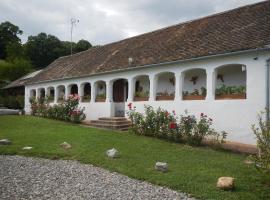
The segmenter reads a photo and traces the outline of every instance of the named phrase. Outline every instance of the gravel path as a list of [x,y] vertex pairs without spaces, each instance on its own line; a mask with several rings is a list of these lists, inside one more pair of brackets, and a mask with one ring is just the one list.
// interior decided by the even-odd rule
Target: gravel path
[[126,200],[129,199],[163,199],[161,200],[170,199],[190,200],[194,198],[189,198],[184,194],[163,187],[155,186],[149,183],[132,179],[117,173],[112,173],[106,170],[90,165],[81,164],[75,161],[57,160],[51,160],[35,158],[31,158],[18,156],[6,156],[0,155],[0,199],[77,199],[99,199],[97,200],[122,199]]

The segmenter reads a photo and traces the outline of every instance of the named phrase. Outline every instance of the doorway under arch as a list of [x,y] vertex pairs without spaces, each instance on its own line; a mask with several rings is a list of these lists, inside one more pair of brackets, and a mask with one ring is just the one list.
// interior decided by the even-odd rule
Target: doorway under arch
[[114,116],[117,117],[121,117],[125,116],[125,102],[127,101],[128,95],[128,81],[125,79],[118,79],[113,82],[113,91],[112,99],[114,103]]

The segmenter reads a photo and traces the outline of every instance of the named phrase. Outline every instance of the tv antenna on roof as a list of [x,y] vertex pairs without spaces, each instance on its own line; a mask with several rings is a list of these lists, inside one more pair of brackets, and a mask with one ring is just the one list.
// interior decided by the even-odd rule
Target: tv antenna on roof
[[73,50],[72,47],[72,39],[73,27],[76,26],[77,23],[79,23],[79,20],[74,18],[71,18],[71,54],[71,56],[73,52],[72,51]]

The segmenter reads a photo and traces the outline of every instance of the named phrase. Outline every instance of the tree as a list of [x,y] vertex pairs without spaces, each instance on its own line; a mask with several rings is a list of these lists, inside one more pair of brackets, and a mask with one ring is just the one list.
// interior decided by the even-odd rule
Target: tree
[[38,68],[43,68],[50,64],[53,61],[58,58],[61,54],[62,45],[60,40],[56,37],[52,35],[48,35],[45,33],[41,33],[36,36],[29,36],[28,39],[27,43],[25,45],[26,50],[26,54],[30,59],[35,67]]
[[6,60],[8,61],[12,61],[16,59],[24,59],[26,58],[25,51],[24,47],[19,43],[14,42],[9,44],[8,44],[6,48]]
[[[62,56],[70,55],[70,51],[71,43],[68,41],[61,41],[56,37],[52,35],[48,35],[45,33],[40,33],[36,36],[29,36],[27,41],[25,45],[26,56],[32,61],[33,65],[37,68],[43,68],[50,64],[52,62],[59,57]],[[83,40],[78,41],[78,43],[72,43],[74,49],[73,52],[76,53],[86,50],[92,47],[92,46],[88,41],[81,39]]]
[[0,80],[5,81],[13,81],[19,78],[32,71],[32,66],[30,62],[27,60],[18,58],[12,61],[13,62],[0,61]]
[[91,43],[86,40],[81,39],[81,40],[78,41],[74,49],[76,53],[79,52],[84,51],[92,47]]
[[[70,55],[71,51],[71,42],[69,41],[62,41],[62,43],[61,41],[62,45],[60,53],[61,56]],[[72,43],[73,48],[76,46],[76,44],[77,43],[73,42]],[[73,51],[75,54],[76,52],[74,50],[74,48]]]
[[5,59],[7,55],[6,49],[8,44],[15,43],[20,44],[21,42],[20,38],[17,36],[20,35],[24,32],[23,31],[19,29],[19,27],[7,21],[0,24],[0,59]]

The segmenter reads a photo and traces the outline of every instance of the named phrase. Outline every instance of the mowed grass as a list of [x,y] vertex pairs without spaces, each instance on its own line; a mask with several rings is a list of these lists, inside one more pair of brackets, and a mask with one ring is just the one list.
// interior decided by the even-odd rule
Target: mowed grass
[[[0,154],[14,154],[55,159],[70,159],[77,160],[83,163],[88,163],[124,174],[130,177],[169,187],[173,189],[191,194],[195,197],[202,199],[206,199],[255,200],[270,199],[270,188],[263,184],[261,175],[251,166],[244,164],[246,156],[235,154],[228,152],[217,151],[206,148],[196,148],[185,145],[172,143],[153,138],[139,136],[125,132],[121,132],[84,127],[63,122],[27,116],[0,116],[0,138],[8,138],[14,143],[9,146],[0,146]],[[231,176],[236,178],[236,188],[234,192],[226,191],[222,191],[216,188],[216,183],[219,176]],[[158,172],[154,170],[155,161],[164,161],[169,163],[169,173],[164,173]],[[120,151],[121,155],[118,159],[110,159],[106,157],[105,151],[113,147]],[[68,150],[63,150],[58,146],[65,141],[72,145],[72,149]],[[21,149],[25,146],[31,146],[35,148],[27,152]]]

